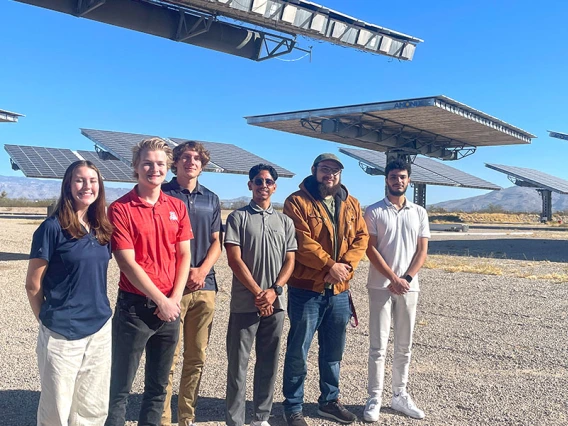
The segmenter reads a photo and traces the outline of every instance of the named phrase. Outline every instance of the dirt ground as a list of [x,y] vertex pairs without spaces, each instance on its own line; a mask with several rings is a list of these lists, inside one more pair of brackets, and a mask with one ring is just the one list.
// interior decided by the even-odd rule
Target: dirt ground
[[[433,254],[430,259],[432,269],[423,269],[420,275],[421,289],[408,391],[427,415],[420,423],[430,425],[568,425],[568,380],[566,356],[568,352],[568,287],[565,281],[545,278],[547,273],[566,274],[566,240],[536,233],[521,236],[509,233],[469,237],[437,232],[431,240],[431,252],[452,254]],[[24,285],[31,236],[40,221],[19,219],[0,219],[0,378],[0,399],[1,425],[34,425],[40,387],[35,352],[37,325],[26,300]],[[197,414],[198,424],[224,424],[224,403],[226,368],[225,340],[227,328],[231,273],[223,255],[216,267],[220,290],[217,297],[217,309],[202,382]],[[343,403],[361,418],[366,396],[366,383],[369,309],[365,287],[369,263],[362,262],[352,283],[353,296],[361,323],[357,329],[349,327],[341,375],[341,396]],[[317,416],[318,383],[317,378],[317,343],[315,340],[310,352],[304,411],[310,426],[334,424]],[[390,369],[392,354],[392,341],[389,350],[380,424],[410,425],[418,422],[390,410]],[[281,375],[285,342],[284,338],[273,415],[269,422],[275,426],[283,426],[282,411]],[[140,373],[136,380],[127,413],[128,424],[135,424],[143,387]],[[109,296],[113,305],[117,292],[118,270],[113,260],[109,272]],[[544,259],[543,248],[552,241],[559,242],[552,251],[558,253],[556,260]],[[250,362],[247,399],[252,400],[252,368],[255,358],[253,352]],[[489,265],[501,272],[482,274],[482,265]],[[459,267],[456,272],[447,272],[444,263]],[[515,274],[524,269],[532,272],[522,277]],[[465,266],[470,266],[473,273],[459,272],[466,270]],[[253,410],[249,405],[247,423]],[[506,241],[502,247],[496,245],[502,240]]]

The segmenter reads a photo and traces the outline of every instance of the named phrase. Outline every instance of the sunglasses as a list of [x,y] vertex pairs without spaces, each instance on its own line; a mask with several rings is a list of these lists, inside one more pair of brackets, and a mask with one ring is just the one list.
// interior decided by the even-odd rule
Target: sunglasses
[[332,168],[325,166],[318,166],[319,169],[322,173],[327,174],[331,174],[332,176],[336,176],[341,173],[342,169],[338,168]]
[[275,185],[275,181],[271,179],[269,179],[255,178],[252,182],[257,186],[262,186],[267,185],[265,186],[271,187]]

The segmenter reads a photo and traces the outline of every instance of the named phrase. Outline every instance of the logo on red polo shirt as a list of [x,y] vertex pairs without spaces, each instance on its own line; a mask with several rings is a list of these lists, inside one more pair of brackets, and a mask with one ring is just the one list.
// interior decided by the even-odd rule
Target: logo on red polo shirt
[[169,217],[171,221],[178,221],[178,218],[175,212],[174,211],[170,211],[170,217]]

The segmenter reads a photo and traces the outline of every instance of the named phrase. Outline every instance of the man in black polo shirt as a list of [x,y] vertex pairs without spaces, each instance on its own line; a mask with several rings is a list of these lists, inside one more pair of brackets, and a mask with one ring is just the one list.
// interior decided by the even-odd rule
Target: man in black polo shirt
[[210,159],[210,154],[200,142],[188,141],[174,148],[172,171],[176,176],[172,181],[163,185],[162,190],[165,194],[178,198],[186,204],[195,237],[191,242],[191,267],[188,280],[181,303],[181,312],[180,337],[173,360],[161,424],[163,426],[171,424],[171,403],[173,374],[183,339],[183,362],[178,401],[178,420],[180,426],[188,426],[194,424],[198,391],[213,319],[217,286],[213,266],[221,254],[220,236],[221,230],[221,218],[220,205],[218,196],[198,182],[198,177]]

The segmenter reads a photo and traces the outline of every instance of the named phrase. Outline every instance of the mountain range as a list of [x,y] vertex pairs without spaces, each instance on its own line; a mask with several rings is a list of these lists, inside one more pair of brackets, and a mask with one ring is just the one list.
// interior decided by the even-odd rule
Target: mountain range
[[[429,205],[428,208],[441,208],[447,211],[456,211],[471,212],[483,210],[488,211],[499,209],[509,212],[530,213],[540,213],[542,210],[542,199],[539,193],[535,189],[524,187],[513,186],[505,189],[493,191],[483,195],[456,200],[447,201]],[[552,210],[556,212],[568,210],[568,195],[552,193]]]
[[[0,194],[5,191],[7,198],[15,199],[44,200],[55,200],[59,197],[61,182],[60,180],[46,180],[22,177],[18,176],[4,176],[0,175]],[[107,185],[105,188],[107,202],[111,202],[117,199],[132,189],[132,186],[121,188],[111,187]],[[250,200],[250,196],[244,196],[233,199],[221,200],[222,208],[227,209],[233,209],[247,204]],[[282,208],[282,204],[277,203],[273,203],[275,208]]]
[[[468,212],[499,209],[510,212],[540,213],[542,208],[541,197],[535,189],[514,186],[498,191],[493,191],[483,195],[462,199],[442,202],[427,206],[431,208],[441,208],[447,211],[459,211]],[[45,180],[14,176],[0,176],[0,194],[5,190],[7,198],[21,198],[35,200],[57,199],[61,184],[59,180]],[[563,195],[552,193],[553,211],[568,211],[568,195]],[[238,198],[221,201],[223,209],[231,209],[245,205],[250,201],[250,196],[243,196]],[[106,191],[107,201],[113,201],[129,191],[132,187],[118,188],[107,186]],[[275,203],[275,208],[281,208],[281,204]]]

